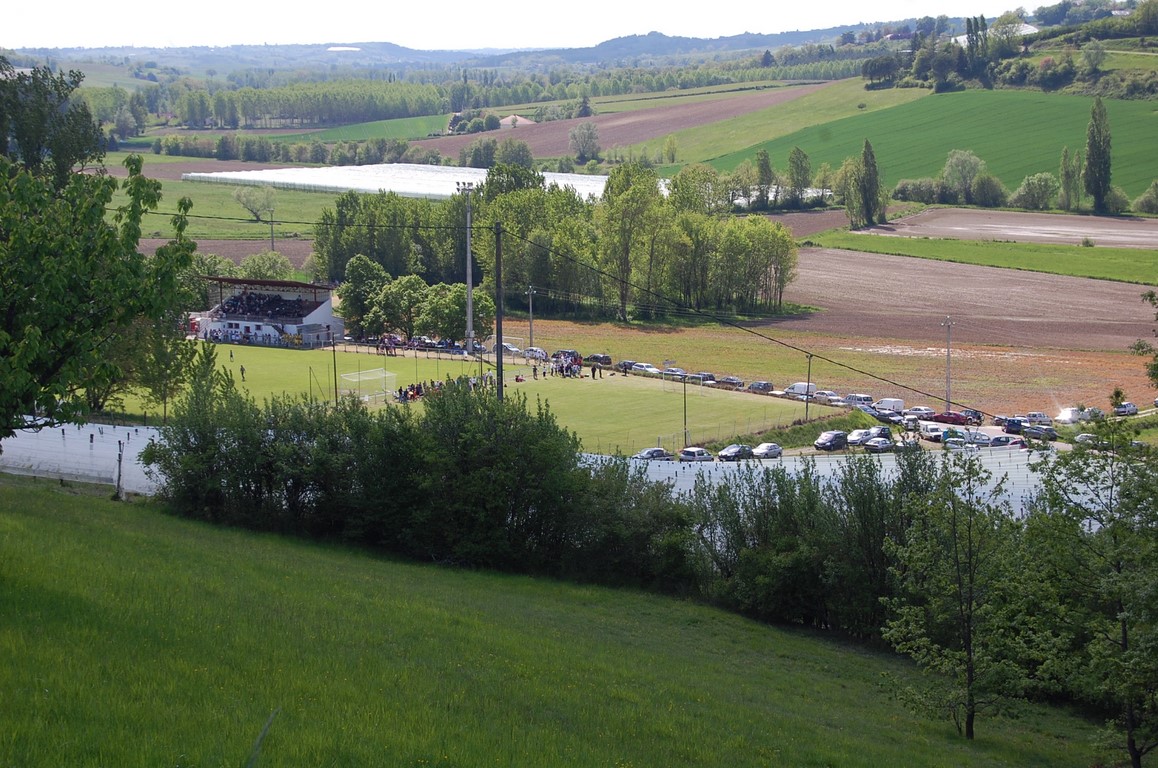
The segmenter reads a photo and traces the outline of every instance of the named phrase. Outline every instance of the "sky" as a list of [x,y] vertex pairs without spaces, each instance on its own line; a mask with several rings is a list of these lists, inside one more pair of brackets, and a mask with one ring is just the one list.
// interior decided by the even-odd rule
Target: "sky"
[[764,4],[765,12],[756,11],[757,4],[741,2],[699,4],[590,0],[580,3],[552,3],[541,0],[398,2],[348,0],[337,7],[208,0],[166,6],[94,5],[86,0],[57,0],[46,7],[33,2],[9,3],[0,34],[0,49],[127,46],[151,47],[388,42],[419,50],[475,50],[491,48],[585,48],[613,38],[656,31],[671,36],[713,38],[746,33],[767,34],[940,15],[954,17],[985,15],[991,19],[1014,7],[989,0],[818,0]]

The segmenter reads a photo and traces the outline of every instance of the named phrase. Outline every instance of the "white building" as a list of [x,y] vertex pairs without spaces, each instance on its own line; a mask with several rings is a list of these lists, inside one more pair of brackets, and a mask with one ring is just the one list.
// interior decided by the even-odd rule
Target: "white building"
[[342,338],[344,334],[344,320],[334,314],[331,289],[327,286],[295,281],[267,280],[209,276],[204,278],[215,285],[215,302],[212,308],[190,317],[190,330],[200,339],[229,343],[308,348],[316,348]]

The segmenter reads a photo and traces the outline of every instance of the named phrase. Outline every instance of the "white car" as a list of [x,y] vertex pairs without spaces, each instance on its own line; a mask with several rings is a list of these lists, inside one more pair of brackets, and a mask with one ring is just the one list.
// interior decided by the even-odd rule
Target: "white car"
[[914,406],[903,411],[903,415],[907,417],[915,417],[924,420],[931,420],[933,416],[937,413],[933,408],[926,406]]
[[990,435],[984,432],[978,431],[974,431],[968,433],[966,438],[968,442],[979,447],[988,447],[990,444],[992,439]]
[[978,446],[969,443],[963,438],[956,437],[946,438],[943,442],[943,449],[948,451],[957,452],[973,452],[979,450]]
[[847,442],[851,445],[859,445],[867,440],[872,438],[873,436],[869,429],[854,429],[848,435]]
[[635,374],[641,374],[660,375],[662,372],[658,368],[651,364],[647,363],[635,363],[631,368],[631,372]]
[[528,359],[540,360],[544,361],[548,359],[548,355],[542,348],[536,347],[527,347],[524,351],[524,356]]
[[781,446],[775,443],[766,442],[758,444],[753,450],[753,456],[756,458],[779,458],[783,455]]
[[710,462],[714,461],[714,456],[704,448],[700,447],[686,447],[679,452],[677,459],[680,462]]
[[1123,402],[1113,408],[1114,416],[1133,416],[1138,414],[1138,408],[1133,402]]

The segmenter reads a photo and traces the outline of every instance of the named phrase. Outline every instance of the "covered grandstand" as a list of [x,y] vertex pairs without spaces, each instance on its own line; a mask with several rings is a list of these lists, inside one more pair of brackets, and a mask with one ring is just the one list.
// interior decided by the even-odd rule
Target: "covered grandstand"
[[218,342],[301,348],[318,348],[344,336],[344,320],[333,311],[332,291],[328,286],[294,281],[252,279],[215,276],[203,278],[214,284],[217,302],[212,308],[190,316],[190,331],[201,339]]

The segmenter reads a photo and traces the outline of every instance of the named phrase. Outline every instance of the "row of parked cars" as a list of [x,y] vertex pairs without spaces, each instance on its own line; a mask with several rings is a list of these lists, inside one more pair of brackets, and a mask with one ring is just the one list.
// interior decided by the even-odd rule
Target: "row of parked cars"
[[783,453],[781,446],[775,443],[765,442],[755,446],[744,444],[730,444],[714,455],[705,448],[692,446],[681,449],[676,455],[660,447],[647,448],[635,454],[632,458],[637,460],[652,461],[701,462],[726,461],[738,461],[748,459],[771,459],[780,458]]

